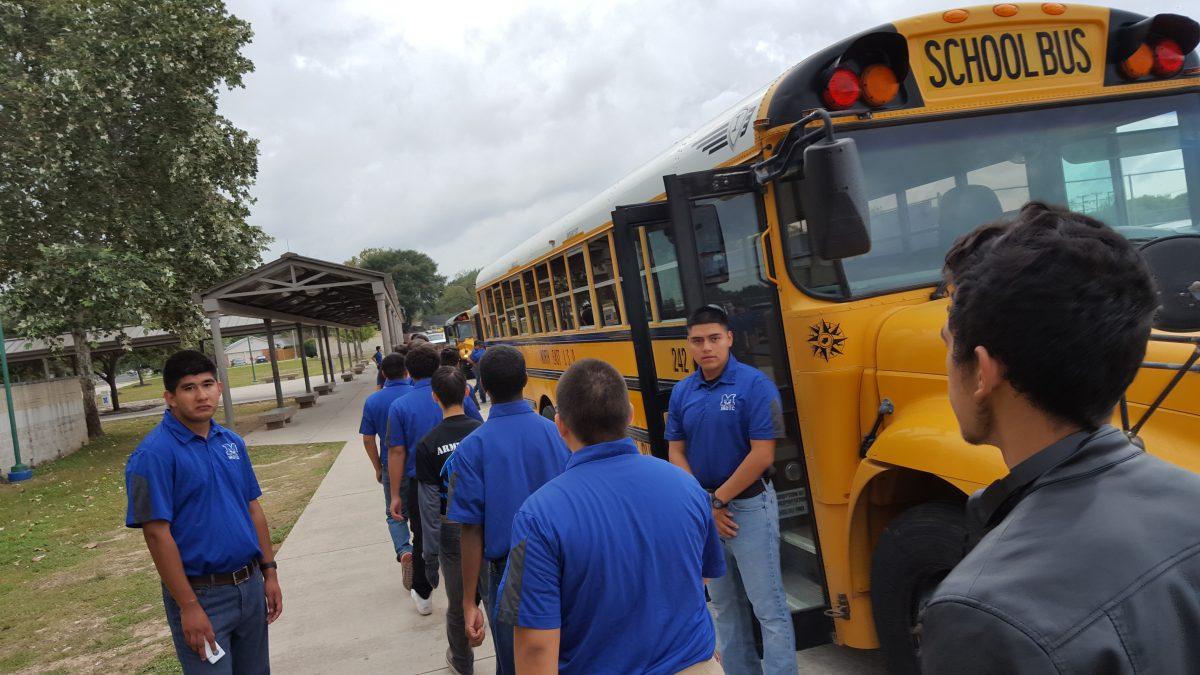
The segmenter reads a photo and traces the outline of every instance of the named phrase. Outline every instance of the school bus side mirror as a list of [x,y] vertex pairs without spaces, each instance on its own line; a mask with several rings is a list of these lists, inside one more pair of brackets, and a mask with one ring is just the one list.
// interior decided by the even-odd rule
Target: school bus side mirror
[[810,144],[804,151],[802,191],[805,216],[812,252],[823,260],[837,260],[865,254],[871,247],[867,228],[869,215],[865,191],[865,181],[855,142],[852,138],[827,139]]

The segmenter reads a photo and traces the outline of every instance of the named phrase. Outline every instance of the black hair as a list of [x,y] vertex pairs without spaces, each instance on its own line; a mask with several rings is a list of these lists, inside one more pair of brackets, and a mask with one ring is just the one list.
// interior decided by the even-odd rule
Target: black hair
[[1092,430],[1109,421],[1115,404],[1132,381],[1143,359],[1157,301],[1152,281],[1141,255],[1124,237],[1096,219],[1038,202],[1030,202],[1010,221],[984,225],[958,239],[946,256],[944,272],[952,294],[948,325],[954,341],[954,362],[973,364],[975,347],[982,346],[1004,366],[1004,378],[1036,407],[1055,418]]
[[381,368],[386,379],[391,380],[396,380],[404,377],[406,373],[405,358],[399,354],[393,353],[383,357],[381,364]]
[[524,357],[520,351],[510,346],[502,345],[487,350],[480,360],[478,368],[480,381],[485,391],[498,403],[510,402],[520,398],[527,381],[527,375]]
[[443,366],[458,366],[461,360],[461,357],[456,347],[450,346],[446,346],[441,348],[439,353],[440,361]]
[[405,365],[412,378],[416,380],[422,380],[430,378],[440,365],[439,355],[436,348],[427,343],[414,346],[409,349],[405,358]]
[[394,345],[391,352],[400,354],[402,356],[406,355],[409,348],[407,345]]
[[598,359],[588,358],[573,363],[562,375],[557,386],[557,412],[565,426],[581,441],[588,445],[615,440],[626,437],[631,410],[626,384],[623,376],[611,365]]
[[376,351],[380,351],[382,350],[382,346],[376,346],[375,349]]
[[443,408],[447,408],[462,404],[465,396],[466,379],[460,369],[452,366],[441,366],[436,370],[431,379],[431,389]]
[[217,367],[211,359],[201,352],[194,350],[181,350],[171,355],[165,362],[162,370],[164,386],[166,391],[174,392],[183,377],[211,373],[216,380],[218,372]]
[[729,329],[728,316],[725,310],[716,305],[710,304],[702,307],[692,312],[687,321],[686,326],[689,331],[693,326],[707,324],[718,324],[727,330]]

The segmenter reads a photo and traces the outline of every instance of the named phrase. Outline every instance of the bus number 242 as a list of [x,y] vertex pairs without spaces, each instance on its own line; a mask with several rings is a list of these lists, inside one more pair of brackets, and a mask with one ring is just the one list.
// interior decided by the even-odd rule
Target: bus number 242
[[539,358],[543,365],[567,367],[576,361],[576,357],[573,349],[567,349],[552,348],[539,350]]
[[673,370],[677,373],[687,373],[691,372],[692,360],[691,356],[686,348],[673,347],[671,351],[673,363]]

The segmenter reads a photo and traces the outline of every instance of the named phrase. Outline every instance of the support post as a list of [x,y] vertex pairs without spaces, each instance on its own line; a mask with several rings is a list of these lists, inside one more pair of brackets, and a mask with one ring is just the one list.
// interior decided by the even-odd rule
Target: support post
[[283,408],[283,398],[281,380],[278,366],[272,319],[263,319],[267,337],[269,359],[274,382],[277,406],[279,408]]
[[233,431],[235,420],[235,416],[231,391],[220,325],[220,312],[209,312],[209,317],[214,353],[214,358],[218,371],[218,379],[223,383],[223,390],[222,394],[225,416],[225,426]]
[[304,342],[305,342],[302,324],[297,323],[295,327],[297,342],[299,346],[302,370],[305,384],[306,393],[312,393],[312,389]]
[[322,382],[325,383],[329,382],[329,377],[328,368],[326,364],[325,348],[322,331],[324,327],[318,326],[314,330],[315,334],[315,338],[318,348],[318,354],[322,372]]
[[341,329],[335,329],[335,338],[338,348],[338,362],[341,373],[345,373],[346,371],[343,355],[343,338]]
[[14,463],[7,476],[9,483],[26,480],[32,478],[32,469],[21,461],[19,438],[16,422],[13,398],[11,391],[11,384],[7,361],[6,348],[2,324],[0,324],[0,374],[2,374],[7,407],[7,411],[14,454]]
[[321,329],[324,343],[327,362],[326,370],[329,374],[329,382],[335,382],[333,356],[333,354],[329,339],[329,330],[328,326],[322,326]]
[[383,341],[384,353],[386,354],[391,352],[393,344],[391,340],[391,334],[389,317],[385,303],[385,295],[382,293],[375,293],[381,335]]

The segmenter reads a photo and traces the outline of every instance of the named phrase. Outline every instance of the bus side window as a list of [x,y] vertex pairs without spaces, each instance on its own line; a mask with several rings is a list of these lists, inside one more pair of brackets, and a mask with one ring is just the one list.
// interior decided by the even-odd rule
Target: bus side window
[[557,309],[560,330],[573,330],[575,325],[568,281],[566,273],[565,260],[561,255],[551,260],[550,265]]
[[593,283],[596,290],[596,300],[600,310],[601,326],[616,326],[621,325],[622,321],[617,295],[617,290],[609,239],[609,235],[605,235],[588,243],[589,256],[592,269]]
[[508,282],[511,290],[514,306],[510,312],[513,316],[510,321],[514,327],[514,333],[521,335],[525,335],[529,333],[529,324],[525,309],[520,280],[519,276],[515,276]]
[[542,332],[542,327],[535,286],[533,270],[529,269],[523,272],[522,277],[522,282],[525,294],[526,308],[532,333],[538,333]]
[[587,270],[585,264],[583,249],[579,247],[568,253],[567,263],[575,306],[579,321],[579,328],[594,328],[596,323],[590,296],[590,290],[587,278]]
[[554,296],[549,273],[549,263],[537,265],[536,270],[538,291],[541,299],[541,306],[546,332],[554,332],[558,330],[556,316],[554,308]]
[[695,228],[696,244],[701,270],[705,283],[712,284],[720,284],[729,280],[729,264],[725,247],[725,243],[716,206],[712,204],[693,205],[692,217]]

